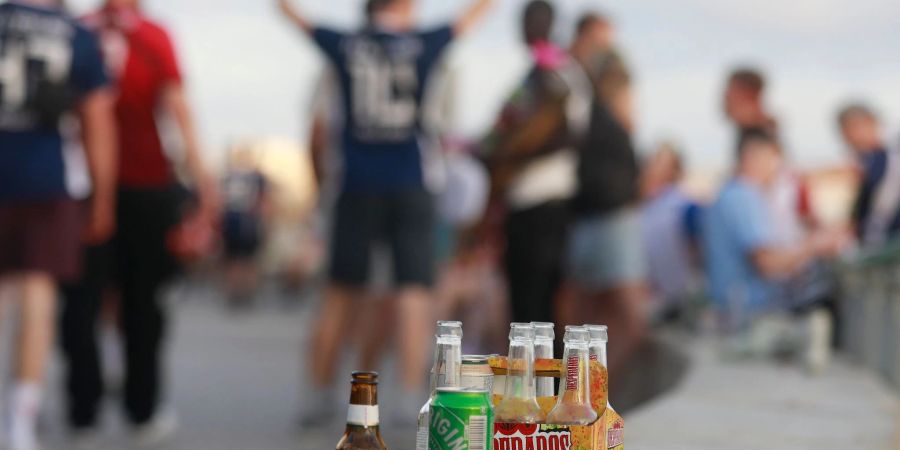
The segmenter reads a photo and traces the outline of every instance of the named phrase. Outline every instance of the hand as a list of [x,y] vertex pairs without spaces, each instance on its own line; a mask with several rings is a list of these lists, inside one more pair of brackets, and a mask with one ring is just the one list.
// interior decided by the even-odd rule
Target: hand
[[196,184],[198,200],[198,214],[204,219],[211,223],[216,223],[221,209],[221,204],[218,186],[213,179],[207,176],[204,176],[197,180]]
[[97,245],[105,243],[112,238],[116,228],[115,208],[113,199],[103,199],[93,198],[90,203],[90,208],[87,226],[83,234],[83,241],[89,245]]
[[852,244],[853,238],[852,233],[847,229],[843,227],[835,228],[818,231],[812,237],[813,248],[816,255],[831,258],[838,256]]
[[284,14],[290,16],[294,11],[293,4],[292,6],[291,0],[276,0],[280,11]]

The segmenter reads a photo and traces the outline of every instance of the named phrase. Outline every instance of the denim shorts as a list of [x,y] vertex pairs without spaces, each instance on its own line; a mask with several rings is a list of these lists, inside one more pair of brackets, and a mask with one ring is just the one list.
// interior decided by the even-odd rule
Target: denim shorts
[[597,290],[609,289],[624,283],[644,281],[647,272],[641,237],[641,218],[637,209],[626,208],[607,214],[580,218],[575,220],[571,230],[567,254],[568,275],[582,289]]

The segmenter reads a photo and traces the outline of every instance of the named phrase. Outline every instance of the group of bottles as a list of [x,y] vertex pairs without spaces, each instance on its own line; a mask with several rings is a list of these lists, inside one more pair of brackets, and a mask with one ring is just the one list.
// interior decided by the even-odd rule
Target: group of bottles
[[506,386],[503,398],[496,408],[497,421],[509,423],[550,423],[562,425],[587,425],[596,421],[606,406],[595,408],[591,403],[590,364],[592,360],[606,366],[607,327],[599,325],[567,326],[565,330],[563,355],[564,377],[560,380],[558,397],[555,407],[545,415],[536,398],[553,396],[553,380],[548,378],[535,378],[534,363],[536,358],[553,359],[553,325],[544,323],[512,323],[511,327]]
[[[509,338],[508,366],[503,398],[493,411],[497,422],[512,423],[550,423],[562,425],[587,425],[593,423],[603,411],[591,403],[590,363],[595,360],[606,367],[607,327],[598,325],[570,326],[565,327],[563,361],[565,376],[560,381],[558,398],[555,406],[546,416],[537,401],[537,397],[552,397],[554,393],[554,379],[535,376],[535,359],[553,359],[554,325],[550,323],[512,323]],[[461,351],[462,323],[454,321],[437,322],[436,340],[430,386],[430,396],[418,414],[416,444],[416,450],[429,450],[429,433],[433,403],[439,393],[457,390],[467,390],[490,393],[493,389],[493,378],[488,356],[464,356]],[[354,449],[386,449],[378,428],[377,374],[372,372],[355,372],[352,379],[351,398],[346,431],[337,446],[337,450]]]

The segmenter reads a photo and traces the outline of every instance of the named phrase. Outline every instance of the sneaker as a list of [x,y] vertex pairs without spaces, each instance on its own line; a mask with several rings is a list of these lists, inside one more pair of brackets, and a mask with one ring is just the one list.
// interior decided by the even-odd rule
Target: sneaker
[[165,445],[172,441],[178,429],[178,420],[173,411],[159,413],[155,416],[147,423],[136,427],[133,434],[133,440],[136,447],[141,448],[157,448]]
[[806,318],[806,346],[803,355],[803,362],[807,370],[810,374],[815,376],[822,375],[830,364],[831,356],[831,346],[834,330],[833,319],[828,311],[824,309],[816,309],[809,314]]

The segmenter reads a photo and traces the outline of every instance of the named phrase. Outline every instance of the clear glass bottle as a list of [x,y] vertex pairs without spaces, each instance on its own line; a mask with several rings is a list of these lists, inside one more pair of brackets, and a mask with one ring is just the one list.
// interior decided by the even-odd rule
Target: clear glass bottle
[[[608,388],[608,370],[607,355],[608,327],[604,325],[584,325],[589,333],[589,357],[592,362],[596,361],[607,370],[607,390]],[[597,413],[602,415],[606,408],[610,407],[608,399],[608,391],[605,404],[594,404],[593,401],[596,396],[592,395],[592,406]]]
[[352,377],[350,403],[345,431],[337,445],[335,450],[386,450],[387,448],[380,434],[377,394],[377,380],[378,374],[374,372],[353,372]]
[[430,406],[438,388],[453,387],[459,387],[461,378],[461,357],[462,323],[457,321],[438,321],[435,336],[434,364],[432,368],[429,398],[420,410],[417,421],[416,450],[428,450],[428,433],[430,418]]
[[[554,359],[555,324],[546,322],[532,322],[535,332],[535,359]],[[553,377],[538,377],[536,381],[536,395],[539,397],[552,397],[555,393]]]
[[496,421],[508,423],[524,423],[531,424],[543,422],[545,415],[537,402],[534,369],[534,327],[527,323],[512,323],[509,337],[510,343],[509,347],[507,372],[504,396],[495,409]]
[[559,397],[556,405],[547,416],[548,423],[566,425],[588,425],[597,420],[598,416],[590,401],[589,358],[589,335],[588,330],[581,326],[567,326],[564,338],[564,350],[563,361],[565,372],[565,379],[561,380]]

